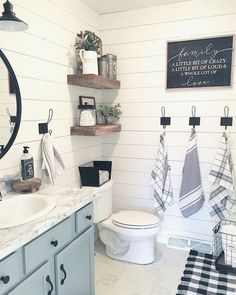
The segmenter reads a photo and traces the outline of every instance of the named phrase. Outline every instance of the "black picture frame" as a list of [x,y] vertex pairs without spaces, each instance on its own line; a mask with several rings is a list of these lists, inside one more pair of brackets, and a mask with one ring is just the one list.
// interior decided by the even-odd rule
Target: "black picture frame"
[[79,96],[79,105],[84,105],[88,104],[86,105],[91,105],[95,107],[96,109],[96,106],[95,97],[87,96]]
[[232,58],[233,46],[234,48],[233,41],[234,35],[227,35],[225,36],[213,37],[189,40],[179,41],[167,42],[167,70],[166,89],[181,88],[195,88],[204,87],[227,86],[231,86]]

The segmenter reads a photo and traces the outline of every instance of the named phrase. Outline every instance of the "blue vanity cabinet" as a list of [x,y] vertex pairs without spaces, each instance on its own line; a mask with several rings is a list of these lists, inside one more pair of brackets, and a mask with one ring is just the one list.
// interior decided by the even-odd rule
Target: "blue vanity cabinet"
[[68,244],[75,236],[75,228],[74,213],[73,215],[64,220],[60,223],[55,226],[23,247],[24,258],[25,264],[25,272],[28,273],[35,269],[39,265],[48,259],[48,257],[53,257],[57,252]]
[[55,257],[56,279],[56,289],[58,295],[94,295],[94,237],[93,226],[78,237]]
[[32,274],[15,288],[7,295],[55,295],[54,291],[55,287],[53,284],[52,279],[53,276],[50,271],[50,264],[51,263],[47,262],[36,271]]
[[0,261],[0,293],[1,295],[8,291],[19,282],[23,279],[24,276],[23,269],[22,250],[18,250]]
[[0,273],[2,277],[7,283],[1,282],[0,276],[0,295],[94,295],[94,239],[93,216],[93,208],[91,202],[47,231],[25,245],[16,252],[10,255],[0,262]]

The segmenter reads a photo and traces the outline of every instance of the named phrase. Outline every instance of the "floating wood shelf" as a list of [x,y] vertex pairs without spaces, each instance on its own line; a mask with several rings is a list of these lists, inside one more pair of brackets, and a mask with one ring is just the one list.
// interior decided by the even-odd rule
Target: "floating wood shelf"
[[108,79],[104,77],[99,75],[89,74],[85,74],[83,75],[67,75],[67,83],[71,85],[73,85],[87,87],[99,89],[119,89],[120,87],[120,81],[116,80]]
[[99,136],[121,131],[121,125],[119,124],[114,124],[110,125],[104,125],[86,126],[88,127],[82,126],[75,126],[71,127],[71,135],[75,135],[90,136]]

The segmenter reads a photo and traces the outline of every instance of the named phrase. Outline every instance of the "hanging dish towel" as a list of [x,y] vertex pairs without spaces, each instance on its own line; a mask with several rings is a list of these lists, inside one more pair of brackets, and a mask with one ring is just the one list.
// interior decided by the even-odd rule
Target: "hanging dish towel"
[[49,180],[54,186],[54,183],[55,179],[59,172],[60,166],[64,171],[65,167],[63,161],[61,157],[54,144],[54,142],[52,137],[49,133],[45,133],[43,137],[42,142],[42,169],[47,180]]
[[209,174],[208,180],[212,182],[212,186],[209,201],[209,211],[211,216],[216,216],[220,219],[227,217],[233,213],[235,213],[236,207],[236,197],[234,193],[234,186],[233,167],[231,154],[227,136],[225,133],[223,133],[216,156],[212,167]]
[[167,203],[169,206],[173,204],[173,194],[170,177],[170,167],[168,164],[168,157],[167,148],[165,145],[165,131],[160,137],[160,146],[157,158],[154,163],[154,166],[151,175],[151,183],[154,189],[154,197],[155,207],[158,212],[161,211],[165,212],[166,208]]
[[197,145],[196,133],[195,128],[192,128],[191,135],[188,143],[182,175],[182,182],[180,191],[179,204],[180,210],[182,214],[186,218],[194,214],[201,209],[205,199],[202,187],[200,169],[198,154]]

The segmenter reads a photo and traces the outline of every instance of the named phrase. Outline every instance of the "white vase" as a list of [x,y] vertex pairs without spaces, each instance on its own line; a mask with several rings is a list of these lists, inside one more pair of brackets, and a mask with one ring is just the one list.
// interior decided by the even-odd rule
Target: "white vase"
[[95,51],[87,51],[83,49],[82,48],[79,52],[79,55],[82,62],[83,68],[82,72],[84,73],[82,74],[94,74],[98,75],[98,67],[97,56],[97,52]]

